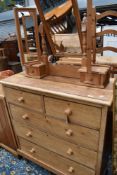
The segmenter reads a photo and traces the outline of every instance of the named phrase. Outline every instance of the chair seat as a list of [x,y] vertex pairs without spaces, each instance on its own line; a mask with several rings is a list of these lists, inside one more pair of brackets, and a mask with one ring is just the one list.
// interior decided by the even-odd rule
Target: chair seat
[[117,66],[117,56],[97,56],[96,58],[96,62],[97,64],[101,64],[113,66]]
[[[62,41],[62,45],[63,44],[65,48],[80,48],[80,43],[78,33],[73,33],[75,34],[69,33],[67,34],[57,34],[53,35],[53,40],[56,44],[60,45]],[[81,52],[81,49],[80,50]]]

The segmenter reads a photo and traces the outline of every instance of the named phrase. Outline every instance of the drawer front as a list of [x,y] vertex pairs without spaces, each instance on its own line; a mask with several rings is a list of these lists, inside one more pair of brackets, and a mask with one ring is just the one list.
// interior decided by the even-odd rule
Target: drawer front
[[5,88],[5,92],[8,103],[9,102],[23,106],[30,108],[34,110],[36,110],[42,112],[43,112],[42,103],[42,97],[39,95],[37,95],[30,93],[18,90],[17,90],[10,88],[5,87],[4,90]]
[[30,127],[25,127],[15,122],[15,128],[16,132],[19,137],[22,137],[28,140],[29,141],[39,145],[43,146],[43,147],[48,149],[65,157],[82,164],[87,166],[93,169],[95,169],[97,156],[97,153],[95,152],[74,144],[70,143],[66,141],[53,136],[45,132],[39,131],[38,129],[34,129]]
[[98,129],[100,128],[101,114],[101,108],[86,105],[70,102],[56,99],[52,98],[46,97],[44,98],[45,104],[46,114],[50,116],[52,116],[59,119],[64,120],[67,122],[78,124],[88,127],[96,129]]
[[45,165],[52,169],[59,175],[72,175],[70,174],[77,175],[94,175],[95,173],[94,171],[84,166],[74,162],[59,155],[55,153],[43,148],[44,147],[38,146],[21,138],[19,138],[21,149],[21,151],[25,154],[26,154],[32,158],[36,159],[36,161],[41,162],[42,165]]
[[[72,124],[68,124],[65,122],[53,118],[49,118],[47,119],[41,116],[43,115],[32,112],[29,112],[27,109],[19,107],[12,105],[10,105],[11,114],[14,120],[20,122],[26,127],[26,126],[30,126],[34,128],[37,128],[45,132],[47,132],[51,134],[66,140],[67,141],[71,142],[77,145],[80,145],[87,148],[97,151],[98,149],[99,133],[98,131],[87,128],[77,125]],[[28,115],[28,119],[27,117]]]
[[42,113],[34,112],[30,111],[32,110],[28,110],[22,107],[20,107],[16,105],[10,104],[9,107],[10,107],[10,111],[11,115],[14,120],[24,122],[26,124],[30,123],[28,124],[32,124],[35,123],[38,127],[38,124],[41,118],[44,118],[44,116]]

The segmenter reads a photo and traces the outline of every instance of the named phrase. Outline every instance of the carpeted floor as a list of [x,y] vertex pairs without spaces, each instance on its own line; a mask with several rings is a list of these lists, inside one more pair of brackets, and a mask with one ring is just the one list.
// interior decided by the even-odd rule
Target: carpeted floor
[[0,175],[54,175],[41,167],[33,163],[32,162],[25,159],[18,159],[18,158],[13,156],[12,154],[1,148],[0,149]]
[[[15,157],[10,153],[4,149],[0,148],[0,175],[54,175],[53,173],[49,172],[36,164],[35,164],[32,162],[22,158],[20,159],[19,159],[16,157]],[[107,155],[108,158],[106,158],[107,162],[107,167],[106,167],[104,172],[103,175],[112,175],[112,157]]]

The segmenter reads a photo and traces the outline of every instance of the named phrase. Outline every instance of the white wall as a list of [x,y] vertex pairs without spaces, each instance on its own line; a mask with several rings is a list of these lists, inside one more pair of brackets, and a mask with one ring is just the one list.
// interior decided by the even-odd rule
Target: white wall
[[25,0],[26,7],[27,6],[35,6],[35,4],[34,0]]

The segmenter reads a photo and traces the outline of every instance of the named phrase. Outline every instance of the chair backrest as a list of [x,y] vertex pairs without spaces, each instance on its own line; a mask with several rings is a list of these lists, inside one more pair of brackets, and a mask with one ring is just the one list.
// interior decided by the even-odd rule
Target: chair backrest
[[59,34],[64,33],[68,33],[68,30],[67,23],[65,24],[64,16],[63,19],[59,20],[54,14],[48,21],[47,19],[47,22],[52,34]]
[[[65,34],[67,32],[68,34],[68,30],[69,30],[66,23],[65,24],[66,20],[65,19],[68,14],[72,9],[73,8],[76,19],[78,30],[78,38],[80,38],[80,45],[82,49],[82,45],[81,28],[81,22],[79,9],[77,4],[77,0],[64,0],[62,1],[54,0],[54,4],[59,4],[58,8],[52,8],[54,9],[49,11],[51,12],[44,13],[44,12],[41,6],[42,5],[40,1],[39,0],[35,0],[35,3],[39,12],[41,20],[42,21],[44,25],[44,29],[47,37],[48,42],[51,48],[52,54],[54,55],[58,54],[58,46],[55,45],[57,44],[53,42],[53,35],[50,34]],[[60,2],[64,4],[62,4],[60,6]]]
[[[117,30],[111,29],[106,29],[100,32],[96,32],[96,24],[98,21],[99,20],[100,20],[106,17],[117,17],[117,11],[106,11],[100,14],[96,14],[96,12],[95,8],[92,8],[92,38],[93,44],[92,42],[93,50],[93,59],[94,63],[96,60],[96,53],[102,53],[104,51],[110,51],[117,52],[117,48],[116,47],[108,46],[104,46],[102,42],[102,44],[99,48],[97,47],[96,46],[96,40],[97,36],[99,39],[99,37],[103,38],[105,34],[106,35],[113,34],[113,35],[117,35]],[[111,20],[111,19],[112,18],[108,19]]]

